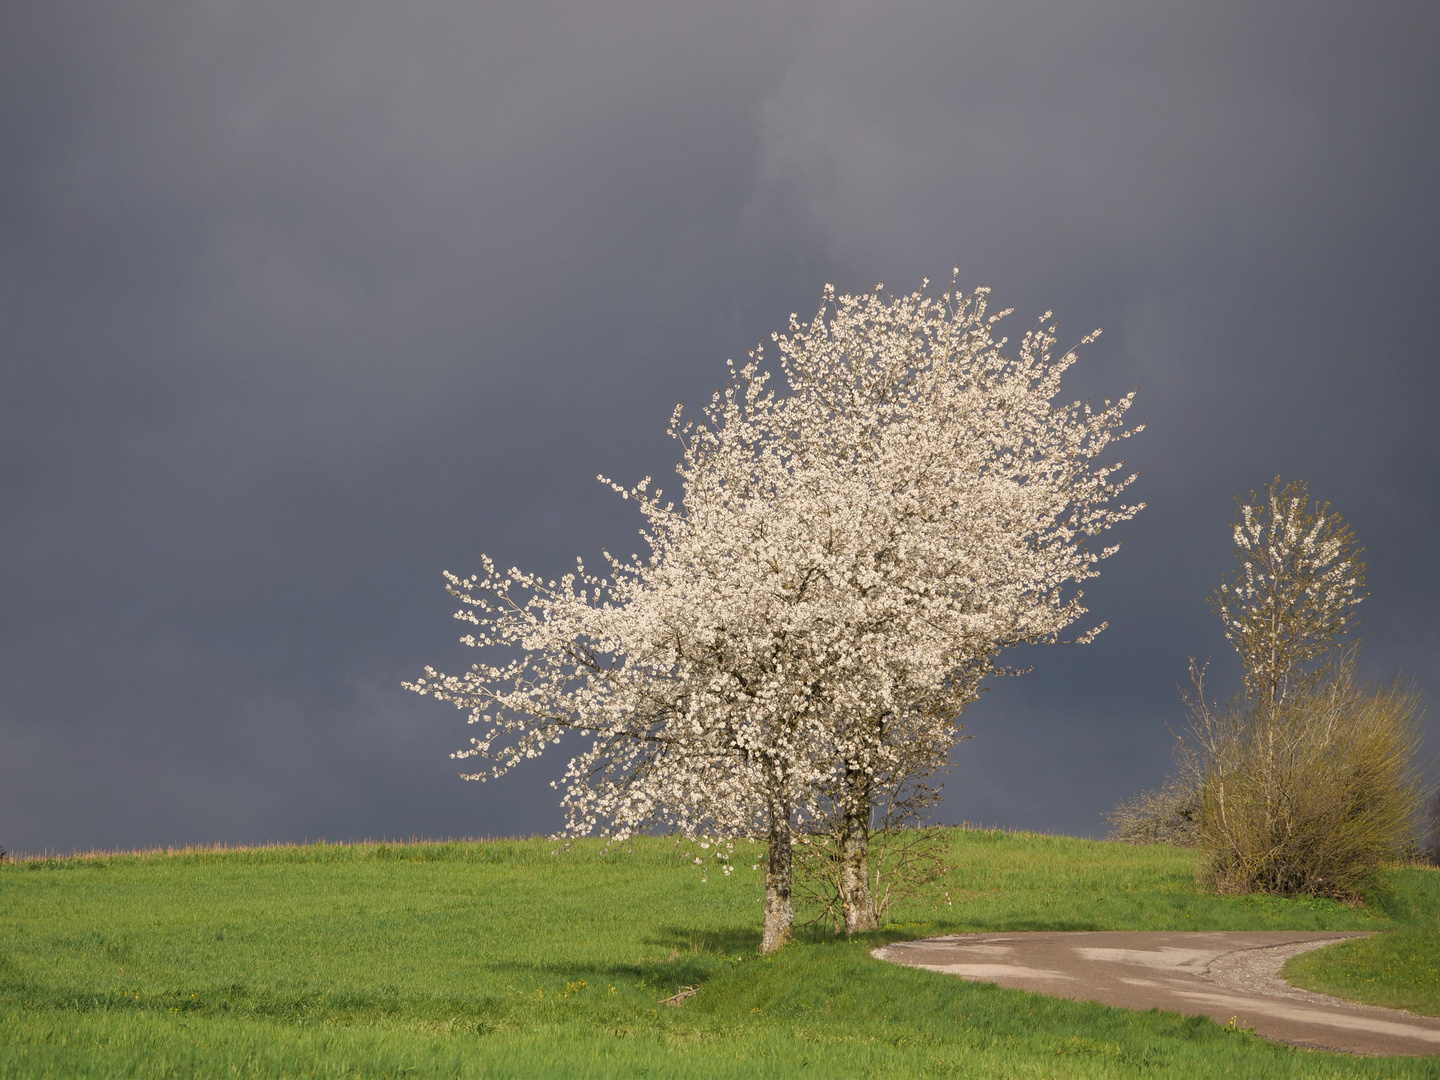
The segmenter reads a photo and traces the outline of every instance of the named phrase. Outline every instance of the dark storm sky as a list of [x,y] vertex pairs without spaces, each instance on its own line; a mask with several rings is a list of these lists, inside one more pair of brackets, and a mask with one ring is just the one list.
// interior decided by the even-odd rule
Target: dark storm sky
[[942,818],[1099,835],[1102,810],[1165,775],[1187,655],[1213,656],[1222,689],[1239,673],[1204,599],[1228,565],[1232,497],[1280,473],[1305,479],[1351,521],[1368,550],[1373,597],[1364,605],[1364,670],[1440,692],[1440,585],[1436,571],[1440,136],[1440,9],[1433,4],[865,3],[246,3],[10,4],[0,47],[0,845],[25,851],[195,842],[530,833],[555,827],[557,755],[490,785],[462,784],[448,755],[468,734],[458,713],[400,689],[427,661],[453,671],[469,663],[439,572],[475,570],[480,553],[547,573],[633,544],[637,518],[593,476],[667,476],[677,455],[663,428],[674,402],[700,403],[724,378],[724,363],[817,304],[822,286],[908,290],[958,264],[963,285],[990,284],[1015,336],[1052,307],[1067,341],[1103,325],[1066,389],[1076,397],[1139,390],[1136,495],[1150,503],[1088,594],[1110,629],[1094,645],[1033,651],[1034,673],[998,684],[970,713]]

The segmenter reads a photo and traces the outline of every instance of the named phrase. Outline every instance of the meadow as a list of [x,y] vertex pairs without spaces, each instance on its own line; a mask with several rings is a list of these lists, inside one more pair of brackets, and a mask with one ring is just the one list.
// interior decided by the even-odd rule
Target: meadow
[[[0,864],[0,1077],[865,1077],[1440,1077],[1440,1059],[1362,1059],[1279,1046],[1207,1020],[1044,998],[875,961],[868,951],[882,942],[942,933],[1029,929],[1382,929],[1390,933],[1296,958],[1291,968],[1302,985],[1439,1013],[1440,873],[1418,867],[1387,871],[1382,893],[1356,908],[1327,901],[1208,895],[1194,888],[1195,855],[1181,849],[968,829],[950,833],[954,863],[947,897],[897,910],[885,930],[849,943],[814,925],[777,956],[759,958],[760,896],[753,873],[703,875],[669,839],[645,839],[615,850],[584,841],[565,851],[549,840],[310,846],[82,857]],[[661,1004],[683,986],[699,988],[683,1005]]]

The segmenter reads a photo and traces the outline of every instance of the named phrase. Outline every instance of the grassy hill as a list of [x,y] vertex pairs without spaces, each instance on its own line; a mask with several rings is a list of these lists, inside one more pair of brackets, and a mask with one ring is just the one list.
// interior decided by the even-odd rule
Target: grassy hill
[[[336,845],[91,857],[0,865],[0,1077],[443,1077],[620,1076],[741,1077],[847,1076],[1096,1077],[1440,1077],[1440,1060],[1362,1060],[1279,1047],[1205,1020],[1049,999],[874,961],[868,950],[883,941],[977,929],[1396,929],[1397,933],[1301,957],[1305,984],[1440,1013],[1435,933],[1440,910],[1440,874],[1415,868],[1391,871],[1388,897],[1358,909],[1329,902],[1208,896],[1193,889],[1194,855],[1181,850],[974,830],[954,831],[950,903],[897,910],[893,926],[860,942],[838,941],[816,928],[772,959],[756,957],[762,908],[753,874],[702,878],[668,840],[645,840],[611,852],[589,841],[562,852],[546,840],[396,845]],[[659,1004],[683,985],[701,989],[681,1007]]]

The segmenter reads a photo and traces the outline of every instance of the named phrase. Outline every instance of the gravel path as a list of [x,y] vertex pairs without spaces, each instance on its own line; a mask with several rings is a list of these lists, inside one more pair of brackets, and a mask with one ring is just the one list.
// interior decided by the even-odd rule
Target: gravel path
[[1286,960],[1299,953],[1364,933],[1270,932],[1030,932],[959,935],[897,943],[874,950],[876,958],[1010,988],[1140,1010],[1157,1008],[1254,1029],[1258,1035],[1296,1045],[1370,1055],[1424,1055],[1440,1053],[1440,1018],[1352,1003],[1289,986],[1278,974]]

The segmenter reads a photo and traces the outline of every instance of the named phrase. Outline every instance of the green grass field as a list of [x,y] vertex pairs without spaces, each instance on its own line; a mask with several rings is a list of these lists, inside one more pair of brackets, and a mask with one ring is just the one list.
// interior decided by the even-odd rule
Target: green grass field
[[1388,874],[1386,895],[1372,898],[1370,906],[1387,917],[1390,929],[1383,935],[1337,945],[1292,959],[1281,974],[1298,985],[1358,1001],[1440,1016],[1440,870],[1419,868]]
[[[952,904],[897,911],[893,926],[860,942],[837,941],[816,929],[772,959],[755,956],[762,908],[753,875],[702,878],[668,840],[638,840],[628,852],[585,842],[557,855],[552,841],[298,847],[0,864],[0,1077],[632,1077],[959,1076],[980,1077],[1440,1077],[1440,1059],[1364,1060],[1277,1046],[1208,1021],[1054,1000],[874,961],[868,950],[883,941],[972,929],[1390,929],[1396,933],[1364,942],[1298,958],[1306,985],[1436,1011],[1434,928],[1440,912],[1440,875],[1417,868],[1391,871],[1386,898],[1357,910],[1329,902],[1208,896],[1194,890],[1194,854],[1175,849],[971,830],[953,832]],[[658,1003],[686,984],[701,988],[681,1007]]]

